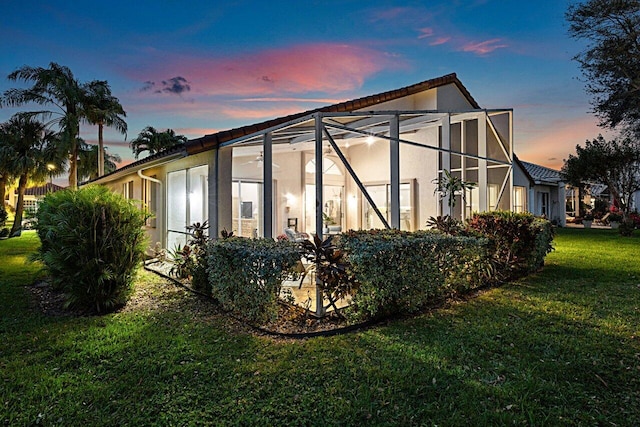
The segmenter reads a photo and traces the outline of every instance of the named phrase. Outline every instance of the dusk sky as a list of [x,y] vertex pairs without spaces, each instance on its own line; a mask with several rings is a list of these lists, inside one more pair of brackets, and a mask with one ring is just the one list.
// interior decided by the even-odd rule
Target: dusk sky
[[[0,92],[19,85],[6,79],[6,75],[24,65],[47,67],[51,61],[68,66],[80,81],[107,80],[127,112],[128,139],[110,130],[106,134],[106,146],[128,163],[133,159],[128,144],[147,124],[160,129],[170,128],[191,138],[337,102],[395,89],[454,72],[483,108],[513,108],[515,120],[514,129],[515,152],[521,159],[558,169],[577,145],[601,132],[592,114],[577,63],[570,59],[584,46],[568,37],[564,14],[570,2],[561,0],[519,1],[512,0],[380,1],[186,1],[13,1],[4,3],[1,18]],[[83,124],[82,137],[91,144],[97,140],[97,129]],[[17,109],[0,108],[0,121],[6,121]]]

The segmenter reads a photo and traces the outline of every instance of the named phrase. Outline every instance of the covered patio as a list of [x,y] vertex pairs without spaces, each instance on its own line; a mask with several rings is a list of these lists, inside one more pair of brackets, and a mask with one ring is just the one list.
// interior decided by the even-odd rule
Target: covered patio
[[[411,230],[422,229],[430,216],[451,214],[463,219],[475,211],[511,209],[512,179],[512,112],[508,110],[476,110],[453,112],[395,110],[391,111],[327,113],[316,112],[221,143],[208,153],[207,183],[208,205],[202,208],[207,210],[212,236],[217,236],[223,229],[232,230],[238,236],[275,238],[287,228],[320,236],[350,229],[393,228]],[[466,195],[464,204],[459,194],[455,212],[448,212],[449,204],[434,194],[434,181],[443,170],[450,170],[453,175],[478,185]],[[191,202],[204,200],[191,194]],[[168,199],[171,205],[172,196],[170,185]]]

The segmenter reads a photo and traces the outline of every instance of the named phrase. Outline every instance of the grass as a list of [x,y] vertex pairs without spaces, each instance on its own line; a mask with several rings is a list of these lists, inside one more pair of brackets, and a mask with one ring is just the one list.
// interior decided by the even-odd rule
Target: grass
[[195,300],[144,272],[137,283],[138,290],[157,298],[157,304],[99,317],[46,317],[30,306],[31,297],[25,285],[40,277],[39,266],[22,262],[39,244],[32,232],[0,243],[0,423],[12,425],[196,425],[203,424],[226,425],[514,425],[640,425],[640,265],[637,261],[640,237],[624,238],[609,230],[563,229],[556,238],[556,251],[548,256],[545,270],[524,280],[485,292],[475,299],[407,320],[399,320],[354,334],[297,341],[275,340],[250,334]]

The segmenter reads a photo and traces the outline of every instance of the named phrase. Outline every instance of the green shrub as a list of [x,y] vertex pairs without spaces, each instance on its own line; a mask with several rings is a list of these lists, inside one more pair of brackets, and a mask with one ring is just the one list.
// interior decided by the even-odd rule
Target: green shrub
[[68,305],[100,312],[113,309],[126,301],[136,269],[142,259],[144,251],[144,232],[143,227],[148,216],[131,202],[101,186],[90,186],[76,191],[68,190],[48,194],[39,206],[37,217],[37,230],[41,243],[38,256],[48,269],[53,285],[65,292]]
[[0,238],[8,237],[10,232],[9,228],[0,228]]
[[481,286],[489,279],[487,243],[483,238],[450,236],[430,231],[404,232],[396,230],[371,230],[367,231],[351,231],[340,236],[339,246],[346,251],[352,270],[360,285],[352,300],[350,311],[352,316],[358,319],[379,317],[383,315],[414,312],[433,302],[435,298]]
[[208,256],[208,272],[212,296],[226,309],[253,322],[262,322],[274,318],[277,314],[277,306],[283,280],[300,259],[299,247],[288,241],[278,242],[268,239],[250,239],[234,237],[225,239],[219,239],[209,243]]
[[491,211],[493,212],[475,213],[467,223],[467,229],[489,239],[492,243],[493,258],[502,280],[520,277],[538,269],[543,265],[546,254],[552,250],[553,228],[549,221],[535,217],[529,213],[515,213],[508,211]]

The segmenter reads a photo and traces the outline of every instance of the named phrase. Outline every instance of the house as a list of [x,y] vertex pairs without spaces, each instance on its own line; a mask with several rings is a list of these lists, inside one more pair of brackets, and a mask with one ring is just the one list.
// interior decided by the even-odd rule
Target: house
[[[526,210],[537,216],[542,216],[552,221],[561,226],[566,226],[566,187],[559,171],[524,161],[520,161],[514,154],[514,203],[513,210],[517,212]],[[523,174],[528,182],[527,188],[523,184]],[[521,200],[528,200],[528,204],[525,209]],[[519,193],[525,191],[528,193],[524,196]]]
[[[38,186],[29,187],[25,189],[24,202],[24,210],[33,212],[37,211],[37,207],[40,200],[44,198],[46,194],[64,189],[64,187],[51,183],[46,183],[46,184]],[[16,188],[12,191],[7,191],[7,197],[6,204],[10,206],[15,210],[16,209],[18,196]]]
[[[128,198],[140,200],[156,217],[147,224],[152,246],[156,241],[168,249],[186,242],[186,225],[209,220],[211,236],[218,236],[224,228],[241,236],[275,237],[288,228],[320,235],[346,230],[390,227],[408,230],[423,229],[429,217],[447,214],[463,219],[475,211],[498,209],[526,211],[564,218],[554,207],[554,200],[563,200],[558,182],[528,170],[525,163],[517,161],[513,152],[513,111],[509,109],[482,109],[454,73],[410,86],[201,137],[133,163],[91,182],[108,186]],[[434,194],[434,180],[446,169],[455,176],[478,184],[463,197],[458,194],[454,212],[449,212],[449,204]]]

